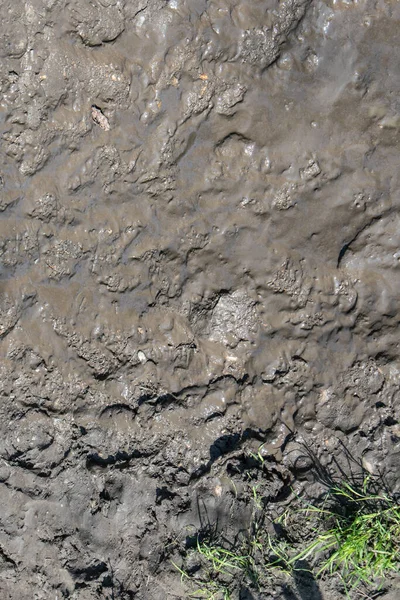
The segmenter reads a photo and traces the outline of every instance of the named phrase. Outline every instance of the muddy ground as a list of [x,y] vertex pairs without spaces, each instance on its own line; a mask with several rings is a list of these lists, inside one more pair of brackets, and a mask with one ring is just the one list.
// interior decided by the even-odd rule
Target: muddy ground
[[[344,461],[343,447],[369,472],[383,475],[393,491],[399,491],[400,285],[400,179],[398,147],[400,131],[399,3],[394,0],[169,0],[2,0],[0,29],[1,217],[0,372],[0,600],[120,599],[169,600],[189,597],[190,590],[170,561],[183,565],[195,533],[206,523],[233,534],[246,526],[252,508],[246,485],[253,477],[268,513],[278,514],[295,492],[312,498],[321,493],[309,461],[299,458],[299,439],[311,446],[326,467]],[[327,579],[302,585],[276,578],[260,591],[238,582],[231,598],[318,600],[342,598],[342,591]],[[260,475],[248,458],[260,448],[268,468]],[[387,580],[382,598],[397,598],[395,581]]]

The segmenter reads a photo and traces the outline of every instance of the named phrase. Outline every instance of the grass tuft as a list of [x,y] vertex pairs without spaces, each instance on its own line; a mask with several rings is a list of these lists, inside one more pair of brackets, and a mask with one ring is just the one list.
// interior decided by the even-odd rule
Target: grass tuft
[[295,567],[296,563],[318,553],[322,553],[326,557],[321,560],[316,576],[317,578],[324,574],[339,573],[346,590],[352,590],[362,584],[373,586],[377,581],[382,580],[391,572],[395,572],[399,566],[400,538],[400,506],[394,499],[385,494],[371,494],[368,490],[368,478],[365,478],[361,490],[347,481],[330,489],[329,496],[336,504],[330,509],[311,506],[304,510],[306,517],[317,516],[321,525],[325,526],[307,546],[289,560],[289,564]]
[[[245,498],[253,507],[251,518],[247,529],[231,543],[215,530],[198,533],[193,551],[198,559],[197,571],[189,573],[175,565],[184,580],[196,588],[188,597],[210,600],[231,600],[239,585],[245,584],[248,588],[259,591],[272,583],[276,585],[296,577],[296,572],[308,573],[309,581],[338,576],[348,597],[353,597],[352,591],[372,590],[379,592],[388,576],[399,571],[400,563],[400,506],[397,498],[386,492],[381,492],[382,480],[370,476],[347,477],[342,471],[341,481],[328,476],[324,482],[328,488],[322,504],[311,504],[299,509],[299,502],[304,504],[302,499],[294,494],[290,506],[278,520],[270,518],[268,503],[262,493],[262,480],[248,482]],[[260,472],[264,473],[265,462],[261,451],[251,456]]]

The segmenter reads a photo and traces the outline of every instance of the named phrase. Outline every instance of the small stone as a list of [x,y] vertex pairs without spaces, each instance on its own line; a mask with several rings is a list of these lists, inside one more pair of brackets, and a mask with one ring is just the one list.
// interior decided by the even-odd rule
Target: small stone
[[137,356],[138,356],[139,361],[143,364],[147,362],[147,358],[144,352],[140,351],[139,351]]
[[108,131],[110,130],[110,126],[109,121],[108,119],[98,107],[94,105],[92,105],[91,109],[91,113],[93,121],[103,129],[103,130]]
[[310,160],[305,168],[301,169],[300,170],[300,174],[301,178],[308,181],[318,176],[321,172],[320,166],[316,160]]

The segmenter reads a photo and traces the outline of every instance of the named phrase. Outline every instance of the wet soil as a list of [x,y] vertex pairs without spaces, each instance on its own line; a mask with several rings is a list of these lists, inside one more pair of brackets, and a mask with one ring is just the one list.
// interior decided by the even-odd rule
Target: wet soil
[[[368,472],[383,475],[393,491],[400,491],[399,461],[400,177],[398,154],[400,135],[399,3],[395,1],[267,0],[2,0],[0,30],[0,124],[2,135],[0,158],[0,415],[0,599],[9,600],[177,599],[189,596],[170,560],[184,556],[189,532],[201,527],[203,518],[234,533],[247,522],[251,501],[245,493],[248,456],[261,449],[269,467],[261,482],[263,498],[272,513],[288,503],[293,488],[312,497],[321,493],[295,440],[306,439],[327,466],[343,457],[343,445]],[[316,600],[342,597],[329,582],[281,585],[277,579],[261,591],[241,588],[236,597]]]

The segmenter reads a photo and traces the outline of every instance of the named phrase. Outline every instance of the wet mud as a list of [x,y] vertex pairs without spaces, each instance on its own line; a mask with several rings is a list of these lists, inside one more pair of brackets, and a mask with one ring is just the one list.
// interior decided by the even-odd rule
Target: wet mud
[[[0,32],[0,122],[2,137],[0,160],[0,415],[0,596],[3,600],[132,598],[155,600],[189,597],[171,560],[203,517],[235,530],[247,519],[248,501],[240,496],[243,457],[260,448],[271,469],[262,492],[272,507],[286,501],[292,485],[314,491],[292,433],[306,439],[328,464],[346,448],[371,474],[383,473],[394,491],[399,491],[400,428],[399,424],[400,186],[398,151],[400,132],[399,4],[395,1],[243,0],[29,0],[2,0]],[[259,592],[239,590],[237,598],[340,598],[340,594],[323,583],[304,592],[272,586]]]

